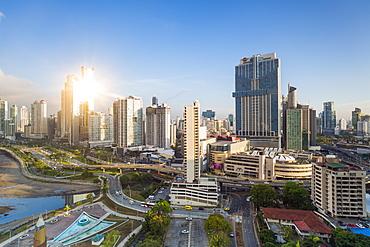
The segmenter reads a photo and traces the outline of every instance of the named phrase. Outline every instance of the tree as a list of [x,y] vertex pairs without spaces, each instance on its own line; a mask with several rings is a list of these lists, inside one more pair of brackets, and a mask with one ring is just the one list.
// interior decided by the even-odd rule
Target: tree
[[331,242],[332,246],[339,247],[350,247],[354,246],[359,247],[365,247],[370,246],[370,237],[366,236],[362,234],[357,234],[350,232],[346,231],[342,229],[342,230],[338,232],[334,231],[335,235],[332,237]]
[[282,228],[284,232],[284,236],[283,236],[286,241],[288,241],[292,240],[292,236],[294,232],[294,231],[290,225],[282,225]]
[[264,247],[277,247],[277,245],[275,244],[270,242],[266,242],[264,245]]
[[93,203],[94,198],[94,194],[93,193],[89,193],[88,195],[87,193],[86,199],[89,199],[91,204]]
[[231,245],[231,243],[230,239],[225,233],[221,232],[217,232],[215,233],[210,235],[209,238],[209,246],[212,247],[226,247]]
[[172,212],[173,211],[170,205],[167,200],[162,199],[164,200],[162,200],[152,207],[152,210],[154,214],[161,215],[166,215]]
[[209,216],[209,218],[205,221],[204,226],[204,228],[206,232],[211,234],[219,231],[228,234],[232,231],[232,227],[229,221],[225,220],[223,216],[219,214],[213,214]]
[[270,242],[274,244],[276,244],[276,242],[275,235],[273,231],[268,229],[265,229],[261,231],[258,234],[258,235],[262,243],[264,244],[268,242]]
[[67,215],[69,215],[69,210],[72,208],[68,205],[66,205],[64,209],[65,210]]
[[255,207],[259,208],[261,206],[265,207],[272,206],[274,202],[277,198],[277,193],[272,187],[267,184],[257,184],[252,187],[250,194],[252,197],[251,199],[255,206]]
[[309,203],[308,200],[308,192],[304,187],[304,186],[298,184],[295,182],[289,181],[284,185],[283,190],[284,191],[282,196],[284,203],[290,204],[298,209],[305,209],[306,205]]
[[319,247],[322,243],[322,245],[326,245],[326,243],[320,239],[320,238],[313,235],[313,233],[310,237],[306,237],[302,240],[301,245],[303,247]]
[[162,245],[159,241],[152,239],[145,239],[145,241],[141,243],[140,243],[136,246],[141,247],[161,247]]

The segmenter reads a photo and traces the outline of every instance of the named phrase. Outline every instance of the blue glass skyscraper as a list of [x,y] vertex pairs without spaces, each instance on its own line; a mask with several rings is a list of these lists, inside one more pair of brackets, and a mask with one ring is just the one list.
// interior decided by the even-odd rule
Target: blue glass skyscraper
[[276,57],[276,52],[262,55],[255,55],[249,58],[244,58],[240,60],[240,64],[235,67],[235,92],[232,94],[235,99],[236,126],[235,130],[237,135],[241,137],[246,137],[250,139],[253,146],[276,147],[280,147],[280,117],[281,97],[280,74],[280,59]]

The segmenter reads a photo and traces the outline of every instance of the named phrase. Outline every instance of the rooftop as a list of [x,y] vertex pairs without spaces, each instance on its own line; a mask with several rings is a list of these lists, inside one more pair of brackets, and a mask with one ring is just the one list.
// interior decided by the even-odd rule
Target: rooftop
[[305,230],[309,229],[315,232],[333,234],[329,227],[312,211],[302,210],[284,209],[272,208],[268,208],[260,207],[266,218],[275,219],[290,220],[296,223],[297,227],[301,230],[301,227]]
[[348,168],[348,166],[340,163],[326,163],[329,165],[335,168]]

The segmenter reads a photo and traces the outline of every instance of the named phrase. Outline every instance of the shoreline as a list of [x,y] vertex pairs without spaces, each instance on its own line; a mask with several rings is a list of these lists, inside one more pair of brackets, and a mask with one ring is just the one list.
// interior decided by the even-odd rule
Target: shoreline
[[[32,179],[29,179],[22,174],[20,164],[10,156],[0,152],[0,198],[36,198],[82,194],[94,192],[96,193],[100,189],[95,185],[83,185],[63,183],[49,182],[36,181]],[[32,219],[32,215],[9,222],[0,225],[0,231],[13,230],[28,224]],[[0,205],[0,214],[3,215],[18,209],[11,208],[13,204],[8,202],[8,205]]]

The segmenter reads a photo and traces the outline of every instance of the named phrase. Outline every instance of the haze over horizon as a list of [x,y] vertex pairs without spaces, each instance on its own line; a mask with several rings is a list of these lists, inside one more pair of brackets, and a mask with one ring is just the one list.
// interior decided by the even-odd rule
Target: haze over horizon
[[270,1],[257,2],[247,1],[189,1],[185,2],[159,1],[122,2],[116,1],[22,1],[2,1],[0,12],[0,96],[11,104],[30,106],[34,101],[44,99],[48,104],[48,115],[55,114],[60,108],[60,94],[67,75],[80,76],[80,66],[95,68],[95,80],[103,87],[95,104],[97,110],[106,112],[117,97],[138,96],[143,98],[145,108],[150,104],[152,96],[157,96],[160,103],[167,103],[171,108],[171,117],[182,116],[183,106],[192,104],[195,99],[200,101],[202,112],[208,109],[215,110],[217,118],[224,118],[230,113],[234,113],[234,67],[239,64],[239,59],[257,54],[276,53],[281,60],[281,92],[286,95],[288,83],[297,88],[298,103],[309,105],[321,113],[324,101],[334,101],[337,118],[350,119],[351,112],[357,106],[370,115],[370,100],[367,93],[370,85],[366,72],[370,65],[369,55],[370,29],[370,1],[312,1],[306,2],[286,1],[282,2]]

